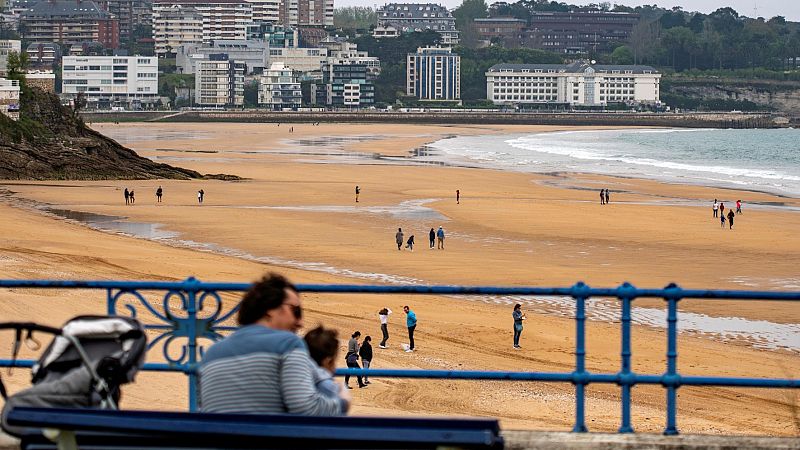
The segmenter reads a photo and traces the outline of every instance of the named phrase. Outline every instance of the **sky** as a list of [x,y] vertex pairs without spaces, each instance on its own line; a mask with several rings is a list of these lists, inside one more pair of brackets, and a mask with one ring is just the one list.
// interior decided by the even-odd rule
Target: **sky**
[[[684,10],[709,13],[719,8],[730,6],[742,15],[755,18],[754,7],[758,17],[770,18],[777,15],[783,15],[787,20],[800,22],[800,1],[796,0],[619,0],[615,1],[609,0],[610,4],[620,4],[628,6],[636,6],[646,4],[655,4],[662,7],[669,8],[676,6],[682,6]],[[391,1],[388,0],[381,1],[369,0],[335,0],[335,7],[348,6],[380,6]],[[460,5],[462,0],[391,0],[392,2],[405,3],[420,2],[437,2],[449,8],[454,8]],[[578,4],[599,3],[604,0],[557,0],[572,4]],[[488,5],[497,0],[487,0]],[[515,0],[507,0],[511,4]]]

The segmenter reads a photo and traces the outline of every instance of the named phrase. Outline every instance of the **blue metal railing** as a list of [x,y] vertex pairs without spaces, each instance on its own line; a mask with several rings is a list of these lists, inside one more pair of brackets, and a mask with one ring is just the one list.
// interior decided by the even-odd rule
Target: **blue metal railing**
[[[562,373],[536,372],[358,369],[338,369],[336,375],[368,375],[374,377],[565,382],[574,384],[576,402],[573,432],[586,432],[585,403],[585,387],[592,383],[618,384],[621,389],[621,416],[620,433],[634,432],[631,422],[631,389],[638,384],[662,385],[666,390],[666,423],[664,434],[677,435],[677,389],[682,386],[719,386],[800,389],[800,379],[681,376],[677,367],[677,338],[678,302],[683,299],[724,299],[741,300],[800,301],[800,292],[766,292],[731,290],[688,290],[672,284],[663,289],[639,289],[627,283],[617,288],[592,288],[580,282],[571,287],[554,288],[544,287],[388,286],[342,285],[297,285],[300,292],[462,295],[564,296],[575,300],[575,371]],[[223,337],[222,333],[237,328],[227,324],[238,309],[238,300],[232,300],[230,309],[226,311],[220,292],[244,292],[252,285],[245,283],[204,283],[191,277],[182,282],[61,281],[41,280],[0,280],[0,288],[97,289],[106,291],[107,311],[108,315],[128,315],[137,318],[141,307],[162,323],[144,323],[145,328],[161,333],[148,343],[148,351],[160,345],[166,363],[147,363],[144,370],[184,372],[189,378],[189,408],[196,411],[197,393],[196,366],[204,351],[199,340],[215,341]],[[667,304],[667,365],[664,374],[637,374],[631,370],[631,305],[636,298],[662,298]],[[586,301],[593,297],[617,297],[621,302],[621,367],[618,373],[591,373],[586,370]],[[31,367],[35,361],[0,359],[0,367]],[[154,291],[165,292],[160,304],[149,301],[140,291]],[[175,356],[172,344],[178,339],[186,341]]]

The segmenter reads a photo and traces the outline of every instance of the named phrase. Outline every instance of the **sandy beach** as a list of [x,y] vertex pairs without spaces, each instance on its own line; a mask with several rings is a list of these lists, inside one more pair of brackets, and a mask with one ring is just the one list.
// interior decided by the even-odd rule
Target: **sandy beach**
[[[762,193],[570,173],[534,174],[417,163],[409,155],[427,143],[455,135],[539,132],[572,128],[536,126],[427,126],[339,124],[95,124],[95,128],[151,159],[203,172],[240,175],[244,181],[195,180],[0,182],[0,268],[3,278],[178,280],[191,276],[207,281],[251,281],[270,270],[284,273],[297,283],[404,283],[531,286],[569,286],[580,280],[597,287],[615,287],[626,281],[640,287],[660,288],[672,282],[691,288],[786,290],[800,288],[800,212],[800,200]],[[511,346],[511,299],[424,296],[330,295],[306,294],[306,329],[320,323],[337,328],[343,340],[358,328],[364,335],[381,336],[376,312],[385,305],[392,309],[390,349],[377,351],[372,367],[495,370],[572,371],[575,329],[570,309],[544,300],[525,303],[528,316],[519,352]],[[354,391],[354,414],[499,416],[505,428],[570,430],[574,411],[572,386],[562,384],[376,379],[368,389]],[[788,390],[713,388],[682,388],[679,392],[679,429],[684,432],[800,436],[800,392]],[[800,342],[776,343],[754,332],[750,337],[686,331],[679,337],[679,369],[683,374],[800,378]],[[103,292],[16,290],[1,293],[0,317],[57,324],[74,315],[105,311]],[[694,320],[721,323],[731,317],[774,330],[798,329],[800,308],[790,302],[681,301],[681,312]],[[619,314],[612,302],[599,302],[588,325],[588,371],[612,373],[619,371]],[[125,408],[186,409],[186,380],[183,376],[142,372],[136,384],[125,389]],[[634,371],[658,375],[665,371],[666,333],[660,326],[639,325],[634,328]],[[588,389],[587,419],[591,431],[615,431],[619,423],[618,387],[592,384]],[[658,433],[664,426],[664,390],[659,387],[634,388],[634,429]],[[47,212],[46,208],[118,217],[122,222],[144,224],[130,235],[96,230]],[[710,219],[712,199],[745,199],[745,214],[737,218],[733,231]],[[399,346],[406,341],[402,305],[410,304],[419,318],[416,353],[406,355]],[[428,250],[427,231],[442,225],[447,232],[446,250]],[[393,237],[398,227],[417,238],[414,251],[397,251]],[[12,392],[28,385],[28,371],[16,370],[6,379]],[[636,300],[643,322],[653,310],[664,309],[661,300]],[[602,186],[612,190],[612,204],[602,207],[595,197]],[[136,191],[136,205],[126,207],[122,193],[126,187]],[[156,203],[155,189],[164,188],[164,203]],[[206,193],[202,206],[195,197],[199,188]],[[747,204],[782,205],[748,210]],[[236,303],[236,295],[225,295],[226,306]],[[354,186],[362,188],[358,204],[354,200]],[[7,336],[1,336],[0,348],[10,348]],[[148,354],[155,362],[161,350]]]

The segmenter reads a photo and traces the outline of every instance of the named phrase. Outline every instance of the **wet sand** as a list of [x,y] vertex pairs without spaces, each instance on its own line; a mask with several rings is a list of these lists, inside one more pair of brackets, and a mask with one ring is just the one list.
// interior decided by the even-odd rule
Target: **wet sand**
[[[0,186],[16,193],[4,199],[0,265],[6,278],[181,279],[191,274],[208,281],[247,281],[270,269],[289,274],[295,282],[336,283],[407,282],[433,284],[530,285],[570,285],[581,279],[594,286],[615,286],[627,280],[641,287],[660,287],[674,281],[693,288],[797,289],[800,246],[796,237],[800,227],[797,211],[770,205],[800,206],[797,200],[756,193],[619,178],[564,174],[537,175],[409,163],[408,153],[429,141],[455,134],[542,131],[553,127],[451,127],[384,125],[295,126],[295,134],[274,125],[212,124],[102,124],[98,129],[129,144],[146,157],[204,172],[235,174],[249,178],[241,182],[201,181],[160,181],[11,183]],[[375,367],[408,367],[566,371],[572,370],[573,326],[570,307],[551,299],[523,299],[529,314],[520,352],[511,350],[510,303],[519,299],[306,295],[309,327],[319,322],[337,327],[345,337],[357,327],[364,334],[380,335],[375,312],[385,304],[392,309],[390,350],[376,350]],[[799,308],[794,304],[688,300],[680,303],[687,319],[680,341],[679,370],[688,374],[800,377]],[[569,429],[573,413],[571,386],[534,383],[490,383],[376,379],[369,389],[355,392],[355,414],[463,414],[499,416],[509,428]],[[679,426],[683,432],[798,435],[797,392],[744,389],[681,388]],[[14,291],[14,301],[0,301],[1,316],[58,322],[72,314],[103,311],[101,295]],[[619,370],[618,313],[612,303],[598,301],[590,310],[588,370],[613,373]],[[634,371],[655,374],[664,372],[665,332],[658,326],[661,301],[636,301],[639,323],[634,332]],[[147,372],[126,393],[126,407],[185,408],[185,378]],[[638,431],[659,431],[663,426],[663,389],[637,386],[634,391],[634,424]],[[588,412],[590,429],[614,431],[619,423],[616,387],[590,386]],[[730,232],[711,219],[710,199],[744,198],[745,212]],[[420,318],[418,352],[409,355],[399,351],[403,336],[402,304],[411,304]],[[150,240],[95,230],[67,220],[56,209],[93,214],[99,228],[146,237]],[[393,237],[397,226],[416,236],[415,252],[397,252]],[[427,230],[442,225],[448,232],[445,251],[427,249]],[[730,322],[717,333],[703,331],[734,317],[750,322],[739,335]],[[595,198],[600,186],[612,189],[612,205],[600,206]],[[136,189],[137,205],[125,207],[121,193],[125,187]],[[12,390],[27,383],[19,370],[12,378]],[[164,188],[164,203],[156,204],[154,193],[159,184]],[[197,205],[196,190],[206,190],[205,204]],[[361,186],[360,202],[354,203],[354,185]],[[73,215],[72,219],[92,223],[92,217]],[[455,204],[455,189],[461,189],[462,204]],[[756,201],[766,207],[748,209]]]

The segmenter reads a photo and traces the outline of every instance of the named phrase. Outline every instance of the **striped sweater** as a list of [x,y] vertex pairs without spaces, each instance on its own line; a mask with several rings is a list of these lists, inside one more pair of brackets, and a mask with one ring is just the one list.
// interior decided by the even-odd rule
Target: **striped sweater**
[[295,334],[285,331],[276,330],[260,325],[250,325],[241,328],[226,338],[212,345],[205,354],[199,368],[200,406],[202,412],[225,413],[286,413],[308,415],[343,415],[347,406],[342,399],[328,397],[316,390],[314,374],[317,366],[310,357],[303,341]]

